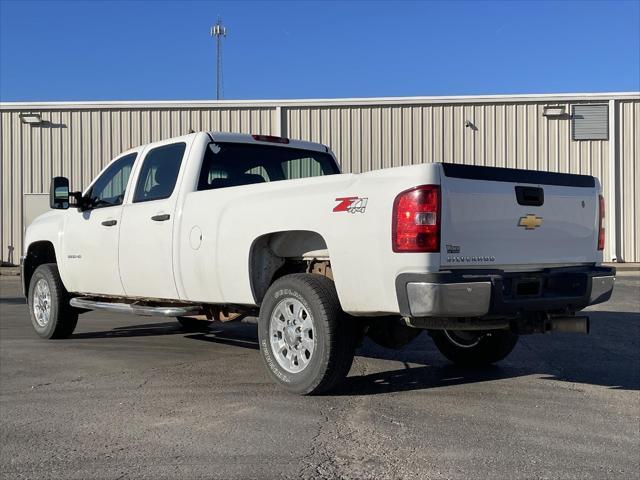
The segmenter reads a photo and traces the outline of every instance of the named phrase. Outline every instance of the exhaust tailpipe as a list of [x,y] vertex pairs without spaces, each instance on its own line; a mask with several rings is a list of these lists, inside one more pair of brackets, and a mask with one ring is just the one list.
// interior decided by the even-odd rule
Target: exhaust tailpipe
[[552,317],[550,320],[550,331],[553,332],[577,333],[584,334],[588,334],[590,330],[589,316],[572,316],[570,317]]

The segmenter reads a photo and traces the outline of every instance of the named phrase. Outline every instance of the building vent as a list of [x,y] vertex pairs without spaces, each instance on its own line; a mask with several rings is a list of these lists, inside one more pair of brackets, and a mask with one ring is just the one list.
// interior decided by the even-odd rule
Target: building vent
[[608,105],[574,105],[572,108],[572,136],[573,140],[608,140]]

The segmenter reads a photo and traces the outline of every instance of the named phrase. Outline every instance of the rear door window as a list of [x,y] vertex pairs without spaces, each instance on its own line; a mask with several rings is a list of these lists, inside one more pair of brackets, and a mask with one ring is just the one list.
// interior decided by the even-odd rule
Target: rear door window
[[136,188],[134,195],[133,202],[143,202],[169,198],[173,193],[186,147],[185,142],[182,142],[154,148],[147,153],[138,178]]

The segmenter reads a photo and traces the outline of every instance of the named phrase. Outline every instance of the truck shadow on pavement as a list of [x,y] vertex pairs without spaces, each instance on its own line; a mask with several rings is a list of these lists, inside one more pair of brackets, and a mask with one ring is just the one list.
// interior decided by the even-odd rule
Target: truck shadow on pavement
[[177,322],[173,321],[172,322],[152,323],[126,326],[122,327],[117,327],[111,330],[104,331],[77,333],[73,334],[71,339],[86,339],[109,338],[136,337],[171,335],[175,335],[186,334],[185,330],[181,329]]
[[[552,364],[541,368],[514,360],[476,369],[464,368],[451,364],[441,364],[447,360],[438,359],[439,353],[435,350],[431,356],[436,361],[428,365],[416,365],[414,361],[407,359],[404,368],[348,377],[344,385],[329,395],[346,396],[371,395],[446,387],[530,376],[535,376],[544,381],[567,382],[575,390],[580,390],[579,384],[597,385],[611,389],[630,390],[640,390],[640,378],[632,370],[637,367],[628,364],[620,367],[619,372],[604,371],[598,368],[593,368],[599,361],[585,363],[583,369],[575,371],[568,366],[562,364],[562,358]],[[360,356],[379,359],[385,356],[380,354],[372,355],[366,352],[360,352]],[[392,360],[400,360],[394,354]]]
[[[401,351],[384,349],[367,340],[356,354],[361,357],[401,362],[405,368],[349,377],[341,389],[333,395],[367,395],[401,391],[425,389],[527,376],[538,376],[541,380],[601,386],[611,389],[630,390],[640,390],[640,312],[589,311],[593,330],[590,335],[559,334],[522,336],[513,353],[505,360],[495,365],[476,369],[462,368],[448,363],[439,353],[425,332]],[[570,388],[580,389],[580,385],[574,385]]]
[[499,366],[491,366],[486,368],[475,370],[464,369],[451,365],[438,366],[434,365],[426,365],[409,367],[408,364],[405,368],[357,376],[348,377],[344,384],[338,390],[326,394],[330,396],[353,396],[370,395],[430,389],[512,378],[519,375],[514,375]]
[[255,335],[242,335],[234,334],[223,330],[213,331],[214,332],[198,333],[192,334],[185,337],[193,340],[197,340],[220,344],[237,346],[254,350],[259,350],[259,344]]
[[[524,336],[510,357],[495,366],[475,369],[460,368],[447,362],[436,349],[425,332],[402,350],[392,350],[379,347],[367,338],[357,351],[355,366],[343,386],[329,394],[337,396],[371,395],[405,391],[420,390],[499,380],[534,375],[545,381],[552,381],[603,386],[611,389],[640,390],[640,313],[629,312],[591,311],[592,333],[588,336],[564,334]],[[240,324],[215,324],[198,332],[187,331],[174,321],[119,327],[106,331],[73,334],[72,339],[134,337],[168,335],[183,335],[185,339],[236,346],[258,351],[257,329],[254,325]],[[380,371],[388,366],[375,360],[401,363],[404,368]],[[359,366],[365,365],[362,375],[354,374]],[[379,371],[367,373],[373,367]]]
[[226,325],[210,327],[204,326],[201,331],[188,330],[181,327],[179,323],[175,321],[170,321],[166,322],[141,324],[113,328],[112,330],[78,333],[73,334],[71,339],[83,339],[116,338],[173,335],[184,335],[184,338],[223,344],[234,345],[257,350],[259,349],[256,336],[249,333],[253,329],[245,325]]

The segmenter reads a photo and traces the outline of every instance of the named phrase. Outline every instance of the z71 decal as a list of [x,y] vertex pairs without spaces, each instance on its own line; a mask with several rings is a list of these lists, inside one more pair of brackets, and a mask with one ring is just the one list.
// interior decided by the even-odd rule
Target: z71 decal
[[368,198],[356,197],[344,197],[334,199],[339,203],[334,207],[333,212],[364,213],[366,209]]

